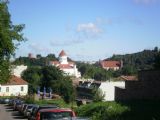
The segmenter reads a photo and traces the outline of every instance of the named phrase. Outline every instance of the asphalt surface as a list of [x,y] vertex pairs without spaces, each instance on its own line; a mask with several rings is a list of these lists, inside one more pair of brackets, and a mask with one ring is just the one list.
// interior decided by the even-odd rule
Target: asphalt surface
[[0,104],[0,120],[27,120],[27,118],[25,118],[21,115],[20,115],[18,111],[13,111],[13,108],[12,107],[5,104]]

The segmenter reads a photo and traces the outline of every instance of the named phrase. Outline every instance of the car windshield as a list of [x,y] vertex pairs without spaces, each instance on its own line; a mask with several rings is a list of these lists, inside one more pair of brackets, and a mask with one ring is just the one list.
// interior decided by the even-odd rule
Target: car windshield
[[28,106],[27,109],[29,109],[33,108],[33,106]]
[[40,118],[42,118],[39,120],[58,120],[59,119],[66,118],[66,119],[66,120],[70,120],[71,119],[67,119],[68,118],[71,118],[72,116],[72,112],[68,112],[66,111],[64,112],[43,112],[40,114]]

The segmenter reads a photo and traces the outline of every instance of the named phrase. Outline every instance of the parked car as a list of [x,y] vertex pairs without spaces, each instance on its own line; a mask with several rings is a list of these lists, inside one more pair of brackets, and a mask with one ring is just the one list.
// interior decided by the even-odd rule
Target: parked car
[[36,120],[71,120],[71,119],[76,117],[75,112],[70,109],[66,109],[59,108],[55,109],[45,109],[39,110],[37,114],[36,115]]
[[37,106],[38,105],[32,104],[28,104],[25,110],[24,111],[24,115],[25,117],[29,117],[31,114],[33,108]]
[[35,120],[36,118],[36,114],[37,114],[39,110],[52,108],[55,109],[56,108],[60,108],[58,106],[54,105],[50,106],[52,105],[47,105],[43,106],[40,106],[33,108],[33,110],[30,117],[27,119],[31,120]]
[[22,105],[24,102],[25,101],[17,100],[14,102],[13,110],[19,110]]
[[10,100],[11,99],[6,98],[2,98],[0,101],[1,104],[8,104]]

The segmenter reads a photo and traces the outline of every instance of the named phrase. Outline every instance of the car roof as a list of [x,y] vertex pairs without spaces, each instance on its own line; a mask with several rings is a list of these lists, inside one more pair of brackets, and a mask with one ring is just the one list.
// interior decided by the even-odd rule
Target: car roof
[[72,112],[72,110],[68,108],[50,108],[48,109],[43,109],[38,112]]

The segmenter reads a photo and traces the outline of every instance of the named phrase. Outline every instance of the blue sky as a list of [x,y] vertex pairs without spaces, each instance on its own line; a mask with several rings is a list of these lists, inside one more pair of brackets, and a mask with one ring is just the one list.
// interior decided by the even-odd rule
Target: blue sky
[[75,60],[86,60],[84,61],[104,59],[111,56],[114,54],[121,54],[132,53],[140,51],[144,49],[152,49],[156,46],[160,47],[160,0],[10,0],[9,7],[13,24],[25,24],[25,28],[23,32],[25,36],[28,40],[20,45],[18,50],[16,50],[16,57],[21,56],[26,56],[30,53],[37,54],[41,54],[45,56],[49,53],[53,53],[58,55],[61,50],[65,50],[69,57]]

